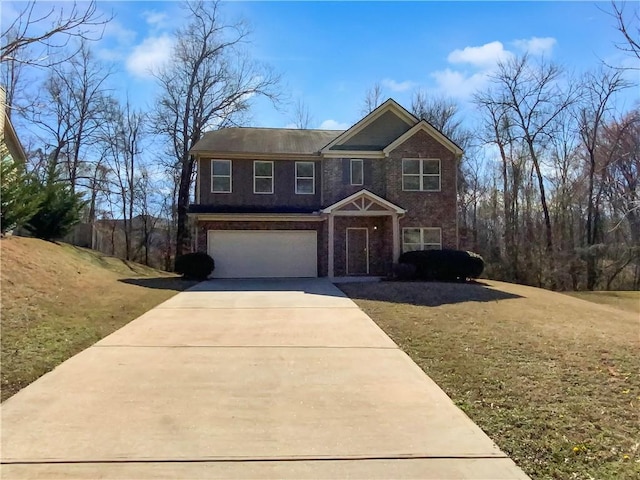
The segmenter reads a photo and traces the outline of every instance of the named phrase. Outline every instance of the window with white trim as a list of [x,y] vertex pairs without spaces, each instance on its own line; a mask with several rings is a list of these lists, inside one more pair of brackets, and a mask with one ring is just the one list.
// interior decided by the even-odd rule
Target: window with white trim
[[442,241],[441,228],[437,227],[429,227],[411,228],[403,228],[402,234],[403,252],[418,250],[442,249]]
[[402,189],[405,191],[440,191],[441,185],[441,165],[439,159],[402,159]]
[[315,162],[295,162],[295,194],[315,194]]
[[232,165],[231,160],[211,160],[211,193],[231,193],[232,181]]
[[274,190],[274,165],[273,161],[253,161],[254,179],[254,194],[272,194]]
[[350,185],[363,185],[363,159],[350,159]]

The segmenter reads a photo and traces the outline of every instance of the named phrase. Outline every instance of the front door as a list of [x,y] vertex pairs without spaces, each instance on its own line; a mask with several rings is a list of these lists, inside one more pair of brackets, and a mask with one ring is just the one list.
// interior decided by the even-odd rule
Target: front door
[[346,232],[346,249],[347,275],[367,275],[369,272],[368,245],[368,232],[367,228],[347,228]]

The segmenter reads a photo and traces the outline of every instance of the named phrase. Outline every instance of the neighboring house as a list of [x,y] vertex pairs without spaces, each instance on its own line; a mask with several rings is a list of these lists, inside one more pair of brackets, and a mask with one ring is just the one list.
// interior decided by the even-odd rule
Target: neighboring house
[[390,99],[346,131],[251,128],[228,128],[209,132],[190,150],[197,163],[195,202],[189,209],[194,225],[194,249],[209,253],[216,261],[213,278],[348,276],[362,275],[383,276],[391,274],[393,264],[404,251],[434,248],[457,248],[457,164],[462,153],[460,148],[426,121],[418,119],[394,101]]
[[4,88],[0,87],[0,103],[2,110],[0,117],[0,157],[3,161],[8,160],[25,164],[27,159],[26,154],[17,136],[14,128],[7,113],[6,94]]

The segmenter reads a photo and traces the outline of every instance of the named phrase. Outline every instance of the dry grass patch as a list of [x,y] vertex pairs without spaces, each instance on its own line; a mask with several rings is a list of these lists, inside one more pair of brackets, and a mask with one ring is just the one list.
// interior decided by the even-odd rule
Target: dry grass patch
[[576,298],[582,299],[591,302],[605,305],[609,305],[620,309],[635,313],[640,315],[640,291],[590,291],[586,292],[566,292],[566,294]]
[[622,479],[640,478],[640,376],[640,320],[636,314],[608,306],[589,303],[564,295],[534,288],[498,282],[488,281],[484,284],[404,283],[396,282],[345,284],[339,286],[390,335],[413,359],[507,454],[533,478]]
[[176,276],[147,267],[106,256],[91,250],[29,238],[9,237],[0,240],[2,309],[1,326],[1,384],[3,401],[68,358],[86,348],[158,304],[195,283],[182,281]]

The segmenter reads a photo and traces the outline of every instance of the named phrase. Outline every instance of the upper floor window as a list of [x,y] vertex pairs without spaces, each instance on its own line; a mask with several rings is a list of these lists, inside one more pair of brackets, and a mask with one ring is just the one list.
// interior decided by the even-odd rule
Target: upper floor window
[[440,249],[442,244],[441,232],[441,228],[423,227],[421,228],[403,228],[403,233],[402,237],[403,243],[403,252],[418,250]]
[[402,159],[402,189],[405,191],[439,191],[441,187],[441,168],[439,159]]
[[273,194],[274,178],[274,163],[271,161],[253,161],[254,173],[254,193],[259,194]]
[[231,193],[232,177],[232,167],[231,160],[211,160],[211,189],[212,193]]
[[350,164],[350,185],[363,185],[363,159],[351,159]]
[[295,194],[315,194],[315,162],[295,162]]

